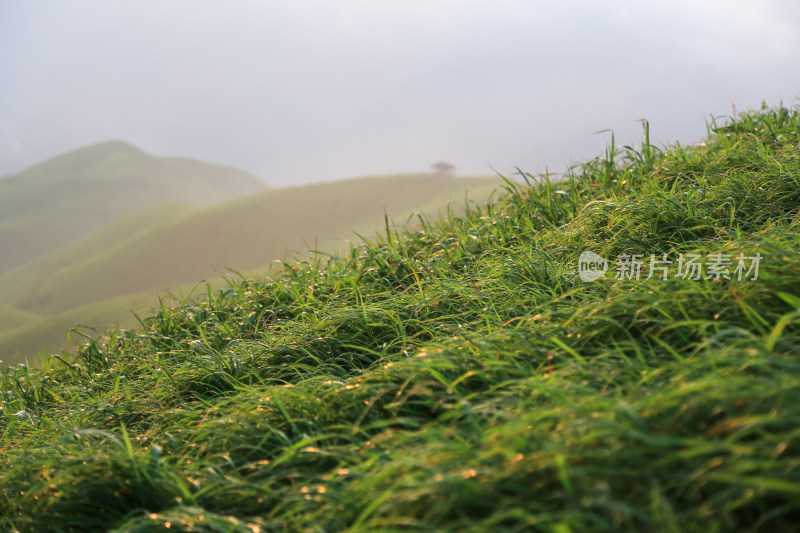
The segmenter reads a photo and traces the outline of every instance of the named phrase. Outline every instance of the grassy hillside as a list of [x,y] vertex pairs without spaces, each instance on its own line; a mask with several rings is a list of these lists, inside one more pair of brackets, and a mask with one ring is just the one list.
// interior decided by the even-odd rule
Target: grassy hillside
[[[42,316],[26,314],[27,319],[14,326],[0,331],[0,366],[6,366],[22,361],[36,361],[37,356],[43,353],[57,353],[63,349],[73,348],[84,341],[83,337],[71,330],[80,331],[87,335],[93,335],[112,327],[132,327],[138,323],[133,313],[151,313],[153,308],[158,306],[160,296],[166,301],[171,301],[165,290],[160,291],[148,291],[84,305],[54,316]],[[191,294],[193,286],[175,288],[175,294]],[[220,280],[213,283],[217,286],[221,286],[224,281]],[[23,313],[12,308],[12,312]]]
[[[55,311],[42,302],[37,301],[37,290],[43,283],[63,269],[69,268],[107,250],[154,230],[164,223],[180,218],[197,209],[190,206],[170,204],[163,204],[145,210],[108,225],[89,235],[5,273],[0,275],[0,300],[9,304],[47,314]],[[91,301],[77,301],[77,306]]]
[[[393,233],[336,257],[318,257],[285,270],[279,279],[235,283],[199,301],[161,308],[135,330],[113,331],[82,346],[74,358],[52,357],[39,370],[19,365],[0,374],[5,404],[0,423],[0,526],[17,531],[442,531],[794,531],[800,508],[800,365],[800,110],[766,109],[740,116],[697,147],[616,149],[574,171],[565,182],[508,186],[509,194],[490,206],[406,233]],[[578,275],[578,257],[589,250],[619,266],[586,283]],[[632,254],[674,261],[650,280],[623,267]],[[760,272],[736,275],[736,263],[760,254]],[[688,259],[706,265],[700,275],[687,274]]]
[[448,210],[448,204],[462,205],[466,194],[473,200],[484,200],[502,183],[498,178],[476,179],[430,180],[422,174],[358,179],[271,191],[206,209],[160,206],[124,219],[74,243],[0,276],[0,300],[44,316],[39,321],[13,330],[9,328],[0,337],[0,358],[13,363],[15,353],[32,357],[44,348],[56,352],[64,346],[67,330],[75,324],[87,324],[99,327],[119,322],[125,328],[135,323],[128,309],[138,307],[148,296],[152,306],[166,289],[190,290],[198,279],[216,279],[225,267],[243,272],[256,271],[264,272],[269,264],[296,251],[302,255],[310,248],[332,252],[339,246],[347,248],[347,239],[359,240],[355,232],[371,235],[383,227],[385,214],[402,223],[415,211],[432,215]]
[[39,317],[35,314],[23,311],[7,305],[0,305],[0,337],[4,331],[21,327],[36,321]]
[[164,203],[179,203],[205,206],[267,189],[264,183],[247,173],[227,167],[183,159],[154,157],[122,141],[109,141],[80,149],[51,159],[17,174],[0,179],[0,249],[14,251],[0,255],[0,273],[5,272],[90,233],[109,223],[152,206]]
[[226,268],[244,271],[261,268],[295,250],[302,251],[315,246],[330,251],[335,244],[362,231],[374,232],[384,223],[384,211],[394,218],[404,219],[415,211],[446,209],[448,202],[455,200],[462,204],[467,189],[473,197],[485,199],[498,185],[498,179],[435,181],[421,175],[360,179],[275,190],[202,210],[194,210],[177,214],[161,209],[128,219],[0,277],[0,299],[20,308],[40,313],[56,313],[82,305],[123,295],[190,282],[209,277]]

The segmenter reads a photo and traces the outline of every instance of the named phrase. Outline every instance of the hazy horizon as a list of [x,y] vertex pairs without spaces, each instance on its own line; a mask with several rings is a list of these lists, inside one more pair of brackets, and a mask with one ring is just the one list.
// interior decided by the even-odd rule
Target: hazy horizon
[[462,176],[513,172],[516,166],[528,172],[562,172],[567,165],[599,155],[610,139],[598,130],[614,129],[618,144],[640,143],[640,118],[649,119],[654,143],[692,142],[706,134],[707,119],[758,106],[762,102],[795,105],[800,94],[800,5],[789,0],[636,3],[631,0],[607,5],[585,0],[557,4],[519,0],[422,2],[313,1],[231,2],[192,1],[105,3],[99,1],[27,3],[0,0],[0,67],[6,76],[0,91],[0,176],[12,174],[63,152],[110,139],[122,139],[154,155],[190,157],[241,168],[278,187],[366,175],[427,171],[435,161],[449,161]]

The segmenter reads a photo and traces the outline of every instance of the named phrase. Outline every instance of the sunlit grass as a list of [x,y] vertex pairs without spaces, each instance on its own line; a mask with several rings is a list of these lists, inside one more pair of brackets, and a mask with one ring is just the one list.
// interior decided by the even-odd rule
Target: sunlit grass
[[[507,180],[508,194],[490,205],[436,221],[420,220],[417,231],[399,232],[387,224],[385,234],[340,256],[319,255],[287,267],[272,281],[239,280],[198,300],[159,308],[136,329],[111,332],[84,345],[74,358],[52,356],[36,370],[18,366],[3,371],[2,458],[0,462],[0,526],[21,531],[339,531],[728,531],[778,531],[794,529],[800,517],[800,291],[800,113],[780,108],[745,114],[721,127],[700,147],[610,147],[605,156],[574,169],[564,180]],[[577,275],[577,259],[585,249],[612,259],[621,254],[762,254],[758,279],[653,279],[616,279],[612,270],[601,280],[584,284]]]

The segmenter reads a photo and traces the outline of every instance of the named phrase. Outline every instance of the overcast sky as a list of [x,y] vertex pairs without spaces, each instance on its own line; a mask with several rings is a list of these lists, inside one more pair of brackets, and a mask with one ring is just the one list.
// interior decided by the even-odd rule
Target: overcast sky
[[740,110],[768,103],[800,104],[800,3],[796,0],[543,1],[531,0],[232,0],[40,1],[0,0],[0,175],[12,173],[58,153],[111,138],[124,139],[154,154],[194,157],[241,167],[278,186],[356,176],[426,170],[439,159],[455,164],[459,174],[510,173],[516,166],[533,173],[563,171],[567,164],[600,155],[610,138],[597,130],[614,129],[619,144],[640,142],[639,118],[649,118],[655,141],[691,143],[704,134],[709,115],[730,115],[732,102]]

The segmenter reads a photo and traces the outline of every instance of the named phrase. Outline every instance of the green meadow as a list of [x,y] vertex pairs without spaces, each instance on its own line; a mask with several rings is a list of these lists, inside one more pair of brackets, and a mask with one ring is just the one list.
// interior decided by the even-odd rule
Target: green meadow
[[[800,510],[800,109],[764,108],[711,124],[704,143],[655,147],[648,138],[638,147],[610,145],[605,154],[571,170],[557,182],[546,176],[505,177],[504,194],[441,217],[417,218],[411,226],[390,224],[333,254],[314,253],[261,278],[231,277],[223,286],[201,285],[193,295],[140,314],[137,327],[111,329],[84,341],[73,354],[65,352],[1,370],[0,529],[23,532],[102,531],[129,532],[162,531],[537,531],[558,533],[598,531],[796,531]],[[588,250],[608,259],[606,274],[588,283],[579,276],[579,256]],[[642,255],[642,274],[625,266],[632,255]],[[697,275],[686,273],[687,257],[704,266]],[[647,276],[652,254],[666,270]],[[166,222],[176,228],[195,215],[189,212]],[[322,195],[335,213],[339,198]],[[736,271],[740,261],[760,271]]]

